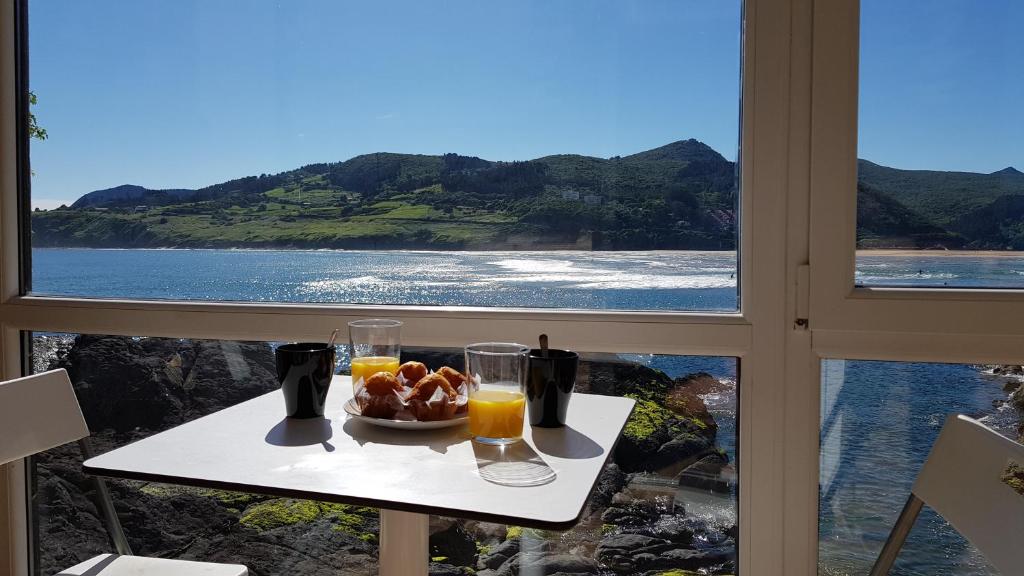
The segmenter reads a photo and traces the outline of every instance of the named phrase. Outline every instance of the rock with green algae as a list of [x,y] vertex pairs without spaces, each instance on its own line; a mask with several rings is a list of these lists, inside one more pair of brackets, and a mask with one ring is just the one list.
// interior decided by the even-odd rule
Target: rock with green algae
[[139,487],[141,492],[150,496],[165,498],[184,495],[212,498],[230,509],[234,509],[239,506],[245,506],[258,501],[267,500],[267,496],[213,489],[153,483],[149,483]]
[[[689,570],[680,570],[670,570],[666,572],[656,572],[651,576],[702,576],[702,573]],[[731,576],[726,574],[721,575],[724,576]]]
[[[615,461],[627,472],[660,470],[668,467],[681,468],[698,458],[712,447],[716,429],[708,426],[699,418],[683,415],[668,409],[659,402],[638,396],[630,395],[636,402],[634,410],[626,424],[621,438],[615,452]],[[673,468],[672,473],[679,472]]]
[[1024,467],[1021,466],[1015,463],[1011,463],[1005,470],[1001,478],[1003,482],[1019,494],[1024,496]]
[[259,531],[263,531],[304,522],[311,522],[321,518],[330,519],[333,530],[346,533],[368,542],[377,540],[375,535],[361,530],[367,516],[377,515],[375,509],[348,505],[304,500],[282,499],[272,499],[249,506],[240,517],[239,524]]

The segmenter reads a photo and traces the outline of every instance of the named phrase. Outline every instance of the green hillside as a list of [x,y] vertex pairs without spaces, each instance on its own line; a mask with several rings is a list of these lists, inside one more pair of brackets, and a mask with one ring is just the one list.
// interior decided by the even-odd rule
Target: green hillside
[[1024,174],[1010,167],[990,174],[919,170],[903,170],[882,166],[861,159],[858,164],[859,180],[911,207],[939,226],[947,226],[963,213],[987,205],[1001,196],[1024,194]]
[[145,247],[439,248],[450,249],[546,248],[627,249],[731,249],[735,247],[734,165],[697,140],[687,140],[632,156],[607,159],[566,155],[521,162],[496,162],[453,154],[438,156],[381,153],[362,155],[340,163],[308,165],[285,173],[242,178],[196,190],[150,191],[141,194],[138,187],[126,186],[86,194],[69,208],[33,213],[32,225],[34,246]]
[[[32,213],[33,245],[40,247],[238,247],[392,249],[693,249],[732,250],[736,242],[736,166],[706,145],[691,138],[628,156],[604,158],[564,154],[517,162],[495,162],[471,156],[372,153],[335,163],[313,164],[279,174],[244,177],[199,189],[152,190],[128,184],[85,194],[69,208]],[[857,245],[864,248],[913,248],[1024,249],[1024,174],[1012,168],[989,174],[892,169],[863,160],[859,162]]]

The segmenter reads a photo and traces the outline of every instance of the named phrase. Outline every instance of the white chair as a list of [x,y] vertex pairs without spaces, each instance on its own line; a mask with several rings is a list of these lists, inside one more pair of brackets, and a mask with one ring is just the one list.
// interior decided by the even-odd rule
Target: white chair
[[1003,481],[1004,473],[1011,462],[1024,466],[1024,446],[1006,438],[973,419],[960,415],[950,415],[946,422],[915,482],[910,495],[870,574],[874,576],[884,576],[888,574],[913,524],[924,504],[929,505],[977,548],[1001,574],[1020,574],[1024,564],[1024,495],[1018,493]]
[[[0,465],[76,440],[85,458],[92,456],[88,440],[89,431],[83,416],[70,380],[65,370],[61,369],[0,383]],[[103,554],[61,572],[56,576],[248,576],[248,569],[242,565],[206,563],[133,556],[116,514],[105,483],[101,478],[95,477],[99,507],[118,554]]]

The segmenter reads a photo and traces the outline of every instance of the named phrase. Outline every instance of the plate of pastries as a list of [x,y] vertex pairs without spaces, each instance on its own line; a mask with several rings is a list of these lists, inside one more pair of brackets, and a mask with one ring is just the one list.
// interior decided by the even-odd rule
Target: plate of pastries
[[465,423],[468,418],[468,381],[464,374],[446,365],[433,372],[423,363],[411,361],[401,365],[397,373],[378,372],[354,383],[354,397],[345,404],[344,410],[353,417],[371,424],[392,428],[424,430],[451,427]]

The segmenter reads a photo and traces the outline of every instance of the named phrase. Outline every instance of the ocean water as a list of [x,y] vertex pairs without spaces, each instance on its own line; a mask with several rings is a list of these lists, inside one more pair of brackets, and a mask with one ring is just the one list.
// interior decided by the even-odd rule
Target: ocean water
[[973,255],[945,255],[933,252],[878,255],[859,253],[856,262],[856,283],[863,285],[896,286],[917,286],[963,288],[1024,288],[1024,253],[1017,252],[995,255],[988,253]]
[[[733,311],[737,309],[736,254],[725,252],[442,252],[37,249],[33,251],[33,291],[38,294],[122,298],[548,307],[557,308]],[[978,416],[1010,435],[1017,415],[996,406],[1006,398],[1001,379],[985,373],[980,367],[941,364],[827,361],[823,367],[820,573],[830,576],[866,574],[876,556],[947,413],[958,412]],[[880,285],[924,285],[1018,287],[1024,282],[1024,257],[950,257],[925,255],[859,256],[857,282]],[[907,575],[946,574],[977,576],[995,575],[976,551],[931,512],[920,518],[893,574]],[[737,360],[724,358],[623,354],[625,358],[657,368],[674,377],[703,370],[727,382],[736,382]],[[706,399],[720,426],[719,443],[735,459],[735,394],[720,394]]]
[[41,294],[136,298],[308,302],[341,302],[375,304],[509,306],[597,309],[625,309],[734,311],[737,305],[736,256],[731,252],[486,252],[340,251],[34,249],[32,290]]

